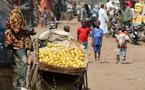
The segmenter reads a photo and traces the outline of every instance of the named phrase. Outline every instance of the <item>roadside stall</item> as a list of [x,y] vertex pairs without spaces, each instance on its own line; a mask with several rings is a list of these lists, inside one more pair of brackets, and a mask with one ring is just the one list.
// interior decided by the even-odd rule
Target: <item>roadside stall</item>
[[[69,33],[59,30],[55,30],[51,31],[47,31],[43,33],[42,32],[42,36],[45,36],[46,33],[48,37],[42,38],[40,34],[40,36],[39,40],[36,40],[35,46],[40,46],[35,48],[37,58],[36,59],[31,66],[31,74],[30,78],[31,83],[30,87],[32,88],[29,90],[83,90],[87,90],[88,86],[87,81],[87,61],[85,58],[85,53],[83,50],[82,46],[76,41],[70,37]],[[44,41],[42,42],[40,43],[40,41]],[[43,45],[40,44],[42,44],[43,42]]]

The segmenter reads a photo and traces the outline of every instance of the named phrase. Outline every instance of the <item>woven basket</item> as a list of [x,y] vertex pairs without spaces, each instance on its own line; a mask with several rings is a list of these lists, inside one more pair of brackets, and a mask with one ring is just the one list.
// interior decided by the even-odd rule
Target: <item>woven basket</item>
[[72,67],[62,67],[51,65],[40,63],[38,64],[40,65],[39,68],[40,70],[54,72],[59,73],[68,74],[77,75],[82,73],[86,70],[87,66],[85,67],[76,68]]

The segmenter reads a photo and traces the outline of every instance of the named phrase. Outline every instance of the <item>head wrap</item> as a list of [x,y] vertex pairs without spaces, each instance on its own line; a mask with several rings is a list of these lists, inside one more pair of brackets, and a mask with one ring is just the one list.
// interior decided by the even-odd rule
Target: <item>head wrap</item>
[[9,14],[6,24],[6,29],[10,29],[16,31],[14,30],[19,30],[23,28],[25,25],[25,20],[24,20],[22,12],[17,8],[15,9],[13,9]]

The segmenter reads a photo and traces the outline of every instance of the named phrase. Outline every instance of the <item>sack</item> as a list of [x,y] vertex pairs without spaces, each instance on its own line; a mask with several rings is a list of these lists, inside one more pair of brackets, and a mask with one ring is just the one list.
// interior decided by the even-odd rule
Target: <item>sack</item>
[[0,50],[0,68],[9,67],[13,65],[15,65],[15,60],[13,50],[11,49],[3,48],[1,45]]

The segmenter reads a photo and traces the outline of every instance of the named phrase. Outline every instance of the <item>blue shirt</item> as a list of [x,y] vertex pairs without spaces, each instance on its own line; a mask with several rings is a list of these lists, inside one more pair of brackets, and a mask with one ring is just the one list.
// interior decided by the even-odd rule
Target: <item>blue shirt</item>
[[93,44],[94,45],[100,45],[102,43],[103,31],[102,29],[98,28],[93,28],[92,32]]
[[91,11],[91,12],[93,16],[97,16],[98,12],[99,11],[95,8],[94,7]]

